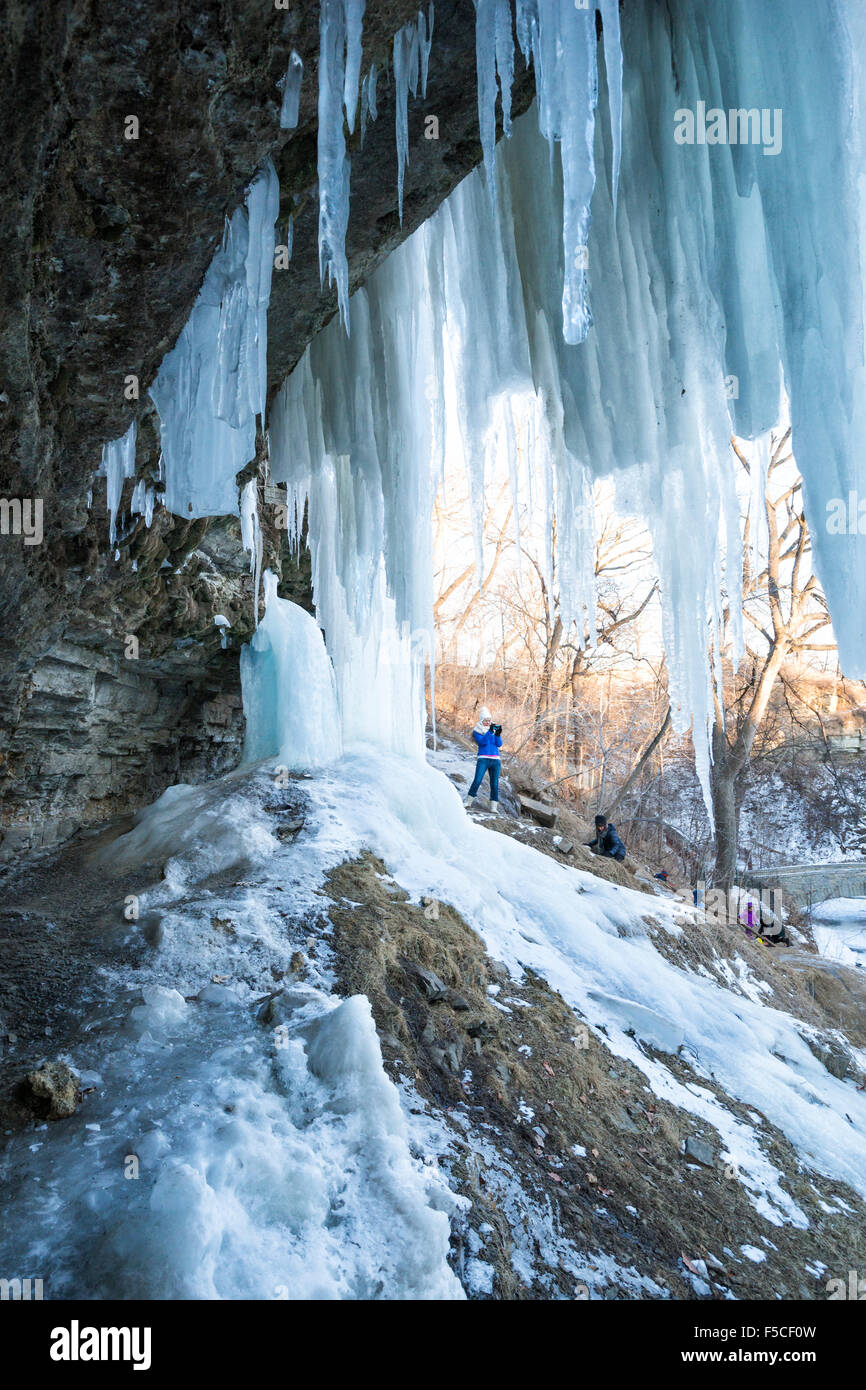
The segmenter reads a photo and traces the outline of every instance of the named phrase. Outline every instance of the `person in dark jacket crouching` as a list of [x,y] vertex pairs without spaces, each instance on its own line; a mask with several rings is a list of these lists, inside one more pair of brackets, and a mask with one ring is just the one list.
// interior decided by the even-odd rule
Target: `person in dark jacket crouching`
[[606,821],[605,816],[598,814],[595,819],[596,838],[586,844],[592,851],[604,857],[611,857],[619,861],[625,860],[626,849],[613,824]]

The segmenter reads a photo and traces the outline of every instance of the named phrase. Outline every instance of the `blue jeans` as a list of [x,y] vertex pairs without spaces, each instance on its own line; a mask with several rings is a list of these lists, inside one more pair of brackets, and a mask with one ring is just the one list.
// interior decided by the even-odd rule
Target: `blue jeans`
[[489,775],[490,791],[490,801],[498,801],[498,790],[500,771],[500,760],[495,758],[477,758],[476,769],[474,778],[468,794],[471,798],[476,796],[486,773]]

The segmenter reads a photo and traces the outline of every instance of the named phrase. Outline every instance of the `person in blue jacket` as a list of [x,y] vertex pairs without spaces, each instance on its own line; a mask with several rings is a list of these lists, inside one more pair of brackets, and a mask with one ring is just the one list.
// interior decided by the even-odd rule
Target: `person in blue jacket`
[[587,847],[603,857],[611,857],[619,861],[625,860],[626,849],[613,824],[607,821],[604,815],[595,815],[595,825],[596,835],[595,839],[587,843]]
[[486,706],[482,706],[477,724],[473,730],[472,736],[478,747],[475,775],[471,786],[464,800],[465,805],[470,806],[477,794],[485,775],[489,776],[490,798],[490,809],[493,814],[498,814],[498,792],[500,769],[500,750],[502,746],[502,726],[492,722],[490,713]]

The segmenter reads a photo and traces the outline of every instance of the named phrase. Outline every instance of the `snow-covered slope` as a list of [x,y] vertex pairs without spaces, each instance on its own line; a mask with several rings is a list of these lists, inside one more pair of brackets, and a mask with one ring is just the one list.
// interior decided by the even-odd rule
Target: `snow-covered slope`
[[[729,989],[669,962],[654,945],[647,918],[675,937],[673,905],[582,873],[469,819],[449,778],[433,767],[373,749],[357,749],[332,768],[280,789],[267,769],[248,769],[203,788],[172,788],[103,854],[107,872],[134,874],[144,883],[129,940],[153,943],[130,968],[103,981],[110,1005],[84,1022],[70,1061],[91,1091],[72,1119],[11,1135],[1,1169],[9,1203],[3,1241],[5,1263],[20,1269],[51,1268],[50,1296],[438,1298],[463,1294],[449,1261],[449,1233],[462,1223],[467,1200],[448,1189],[451,1129],[429,1106],[422,1117],[408,1073],[399,1090],[385,1073],[368,1000],[333,998],[325,876],[336,866],[372,849],[414,902],[425,896],[455,906],[518,985],[528,969],[550,982],[610,1053],[637,1066],[656,1095],[717,1128],[723,1162],[736,1171],[756,1213],[777,1228],[810,1224],[765,1146],[767,1122],[788,1136],[805,1166],[866,1196],[866,1097],[828,1073],[803,1040],[804,1027],[733,980]],[[489,1129],[474,1130],[471,1106],[461,1121],[468,1141],[504,1172],[509,1160]],[[466,1291],[484,1294],[490,1281],[483,1259],[463,1270]],[[584,1255],[566,1242],[551,1260],[578,1279]],[[626,1296],[663,1296],[663,1289],[619,1270]],[[503,1179],[502,1203],[526,1209],[518,1179]],[[307,977],[294,975],[300,947]]]

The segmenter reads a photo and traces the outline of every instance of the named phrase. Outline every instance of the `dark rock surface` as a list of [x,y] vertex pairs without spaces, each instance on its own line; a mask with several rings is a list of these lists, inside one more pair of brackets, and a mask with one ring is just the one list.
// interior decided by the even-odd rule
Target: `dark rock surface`
[[[0,497],[43,499],[45,540],[29,547],[20,536],[0,535],[0,854],[63,837],[73,827],[152,799],[168,783],[217,771],[238,756],[242,731],[237,653],[252,624],[252,589],[234,518],[192,523],[158,512],[149,532],[140,519],[120,533],[118,561],[108,544],[104,480],[92,481],[103,443],[124,433],[134,412],[139,416],[138,476],[157,477],[158,439],[147,387],[186,319],[225,222],[263,158],[273,157],[281,180],[280,228],[293,215],[293,256],[289,271],[275,271],[269,326],[269,384],[273,392],[335,308],[335,296],[318,285],[316,164],[318,4],[301,3],[280,11],[264,0],[153,0],[71,0],[63,5],[9,0],[0,50],[0,107],[4,148],[0,277]],[[402,229],[397,219],[394,97],[390,61],[393,33],[418,12],[404,0],[378,0],[364,15],[364,71],[377,62],[379,118],[352,146],[352,198],[348,250],[353,290],[435,208],[479,158],[472,0],[443,0],[437,5],[427,101],[410,99],[410,153]],[[292,48],[305,62],[298,130],[279,129],[279,88]],[[310,605],[308,565],[294,566],[279,535],[266,536],[267,561],[283,568],[283,592]],[[514,113],[530,104],[534,83],[518,61]],[[232,622],[232,646],[224,652],[212,618],[222,611]],[[132,373],[140,379],[140,401],[126,401],[123,382]],[[439,140],[424,139],[426,113],[439,118]],[[130,634],[139,640],[139,660],[124,656]],[[138,140],[125,139],[129,115],[139,119]]]

